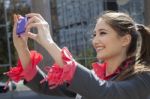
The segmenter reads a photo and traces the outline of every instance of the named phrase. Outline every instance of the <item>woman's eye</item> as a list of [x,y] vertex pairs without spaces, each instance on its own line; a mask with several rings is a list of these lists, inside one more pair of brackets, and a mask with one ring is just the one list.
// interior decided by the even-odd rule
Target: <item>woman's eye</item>
[[93,32],[92,37],[95,37],[97,35],[101,36],[107,34],[106,32],[101,32],[98,34],[94,33]]
[[95,37],[96,35],[96,33],[94,33],[93,32],[92,37]]
[[103,35],[108,34],[105,32],[101,32],[98,34]]

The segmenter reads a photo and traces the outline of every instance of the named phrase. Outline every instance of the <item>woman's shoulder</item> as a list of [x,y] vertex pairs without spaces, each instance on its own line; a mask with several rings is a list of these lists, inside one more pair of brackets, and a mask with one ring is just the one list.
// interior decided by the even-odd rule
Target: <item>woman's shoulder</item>
[[144,72],[140,72],[142,73],[135,74],[136,77],[140,79],[146,79],[150,81],[150,72],[146,71]]
[[145,84],[150,86],[150,82],[149,84],[150,80],[150,72],[140,72],[142,73],[137,73],[133,75],[132,76],[127,78],[126,80],[128,81],[129,80],[135,83],[139,83],[139,84],[143,83],[145,86]]
[[135,79],[133,78],[144,80],[142,79],[149,80],[150,82],[150,70],[149,66],[146,66],[141,64],[137,64],[134,66],[134,70],[131,74],[131,77],[127,78],[130,79]]

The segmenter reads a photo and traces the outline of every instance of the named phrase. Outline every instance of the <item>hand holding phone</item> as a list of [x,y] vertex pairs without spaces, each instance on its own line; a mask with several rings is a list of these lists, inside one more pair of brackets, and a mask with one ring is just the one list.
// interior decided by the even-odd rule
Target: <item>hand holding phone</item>
[[18,19],[16,31],[17,35],[19,36],[25,32],[25,26],[28,20],[29,19],[25,16],[26,17],[20,16]]

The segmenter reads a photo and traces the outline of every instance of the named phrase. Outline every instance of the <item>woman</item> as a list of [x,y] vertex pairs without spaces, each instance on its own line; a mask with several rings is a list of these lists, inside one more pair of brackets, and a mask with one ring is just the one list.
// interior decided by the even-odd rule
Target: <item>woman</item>
[[[102,60],[102,64],[97,62],[92,64],[94,70],[89,70],[75,61],[70,53],[66,48],[60,49],[55,43],[52,38],[50,34],[49,27],[48,23],[45,21],[41,15],[34,13],[28,14],[25,16],[30,17],[27,23],[26,28],[25,34],[20,37],[19,38],[16,34],[17,17],[14,15],[14,23],[13,38],[14,44],[19,56],[20,60],[18,63],[17,67],[11,69],[7,74],[12,80],[17,81],[24,79],[24,83],[33,90],[37,92],[50,95],[54,95],[67,96],[71,97],[75,96],[81,99],[150,99],[150,74],[149,72],[150,70],[148,66],[150,65],[150,44],[147,43],[150,38],[150,32],[148,28],[143,25],[136,24],[130,16],[124,13],[118,12],[109,12],[103,14],[97,21],[94,31],[93,35],[93,39],[92,43],[97,53],[97,59]],[[54,65],[45,69],[49,72],[45,77],[41,70],[37,66],[38,62],[42,59],[42,56],[38,53],[34,51],[29,51],[27,44],[28,37],[36,41],[45,48],[55,61]],[[31,33],[30,29],[34,27],[38,29],[38,34]]]

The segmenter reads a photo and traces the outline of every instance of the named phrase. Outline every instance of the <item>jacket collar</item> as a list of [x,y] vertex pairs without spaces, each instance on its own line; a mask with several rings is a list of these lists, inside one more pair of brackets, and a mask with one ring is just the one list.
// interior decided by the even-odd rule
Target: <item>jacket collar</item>
[[97,62],[93,63],[92,64],[93,69],[96,75],[101,79],[105,80],[109,80],[119,74],[130,66],[133,66],[131,65],[135,64],[135,57],[131,57],[129,58],[122,62],[123,63],[119,66],[118,67],[113,73],[107,76],[106,75],[106,71],[107,63],[106,62],[102,63]]

